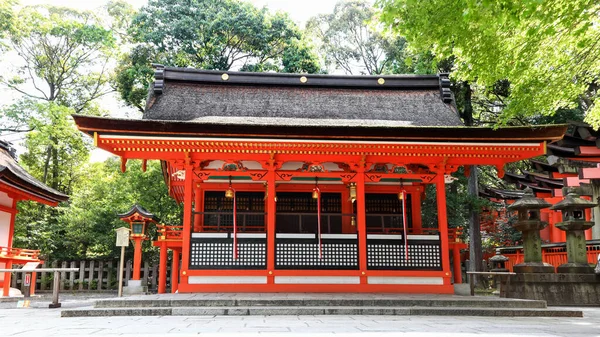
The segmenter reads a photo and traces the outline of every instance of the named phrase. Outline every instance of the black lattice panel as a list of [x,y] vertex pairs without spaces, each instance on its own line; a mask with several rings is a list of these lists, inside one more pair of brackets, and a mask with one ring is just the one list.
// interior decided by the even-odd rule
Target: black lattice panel
[[203,239],[191,238],[190,269],[266,269],[266,241],[263,239],[238,239],[238,259],[233,259],[233,240],[230,238],[201,238]]
[[439,242],[425,241],[408,241],[408,261],[406,257],[404,242],[400,240],[368,240],[367,247],[367,268],[374,270],[441,270],[441,252]]
[[276,250],[275,254],[276,260],[275,265],[276,269],[329,269],[354,270],[358,269],[358,246],[356,240],[322,240],[322,259],[319,258],[319,244],[317,240],[307,239],[309,240],[295,239],[291,240],[287,239],[278,239],[276,243]]

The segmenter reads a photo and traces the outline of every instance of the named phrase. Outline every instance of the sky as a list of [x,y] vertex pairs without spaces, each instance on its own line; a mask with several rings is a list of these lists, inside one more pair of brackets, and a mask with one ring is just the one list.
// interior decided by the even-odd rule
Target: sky
[[[300,27],[304,27],[304,25],[308,19],[319,14],[332,12],[335,5],[339,0],[243,0],[253,4],[257,7],[261,8],[265,6],[272,11],[283,11],[289,13],[291,19],[297,23]],[[56,6],[61,6],[85,10],[92,10],[104,6],[109,0],[19,0],[22,6],[46,4]],[[112,116],[123,116],[127,115],[130,109],[119,103],[116,94],[104,98],[100,104],[106,109],[110,110]],[[91,162],[104,161],[111,154],[99,149],[94,149],[91,154]],[[5,140],[13,142],[19,153],[24,150],[19,143],[23,136],[22,134],[15,134],[2,137]],[[147,3],[147,0],[125,0],[136,8],[140,8]],[[14,97],[14,92],[11,92],[7,89],[3,88],[0,92],[4,97]]]
[[[303,26],[306,21],[311,17],[321,13],[331,13],[335,5],[339,0],[245,0],[260,8],[266,6],[273,11],[284,11],[289,13],[291,18],[297,23]],[[48,4],[88,10],[97,8],[102,6],[108,1],[104,0],[20,0],[21,4],[25,5]],[[129,3],[138,8],[146,4],[148,0],[125,0]]]

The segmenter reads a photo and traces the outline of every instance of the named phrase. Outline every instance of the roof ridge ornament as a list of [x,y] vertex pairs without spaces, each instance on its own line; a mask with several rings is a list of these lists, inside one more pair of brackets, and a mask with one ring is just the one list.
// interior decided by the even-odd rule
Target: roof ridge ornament
[[154,64],[153,62],[152,66],[154,69],[154,78],[155,78],[153,86],[154,93],[157,95],[161,95],[163,93],[164,85],[164,76],[165,66],[161,64]]
[[0,141],[0,149],[4,150],[16,161],[17,161],[16,150],[13,146],[12,148],[12,143],[7,141],[1,140]]
[[440,85],[440,91],[441,97],[443,102],[448,104],[452,103],[454,99],[453,96],[452,92],[450,88],[451,85],[451,81],[449,79],[449,74],[447,73],[440,73],[438,74]]

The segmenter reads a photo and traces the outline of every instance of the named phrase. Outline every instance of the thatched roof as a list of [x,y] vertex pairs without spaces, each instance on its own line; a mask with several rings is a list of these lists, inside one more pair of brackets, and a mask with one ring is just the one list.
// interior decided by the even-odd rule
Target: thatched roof
[[449,88],[450,83],[445,75],[345,76],[231,72],[202,70],[156,66],[155,80],[150,91],[143,119],[171,121],[185,121],[215,124],[294,126],[326,125],[349,126],[459,126],[463,125],[453,104],[453,98]]

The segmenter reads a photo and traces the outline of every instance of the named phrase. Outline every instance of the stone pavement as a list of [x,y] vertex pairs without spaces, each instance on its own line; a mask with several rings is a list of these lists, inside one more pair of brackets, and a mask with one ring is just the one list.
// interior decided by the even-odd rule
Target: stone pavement
[[[570,337],[589,336],[600,336],[600,308],[584,308],[584,318],[519,318],[473,317],[419,316],[204,316],[190,317],[182,316],[160,317],[93,317],[61,318],[59,309],[34,308],[16,309],[14,303],[3,303],[0,312],[0,336],[121,336],[192,336],[196,335],[215,336],[256,336],[265,334],[275,336],[336,335],[334,334],[369,336],[416,336],[420,337],[447,336],[453,337],[464,336],[564,336]],[[91,305],[91,299],[65,296],[63,300],[63,307],[86,307]],[[43,307],[43,302],[39,302],[35,306]]]

